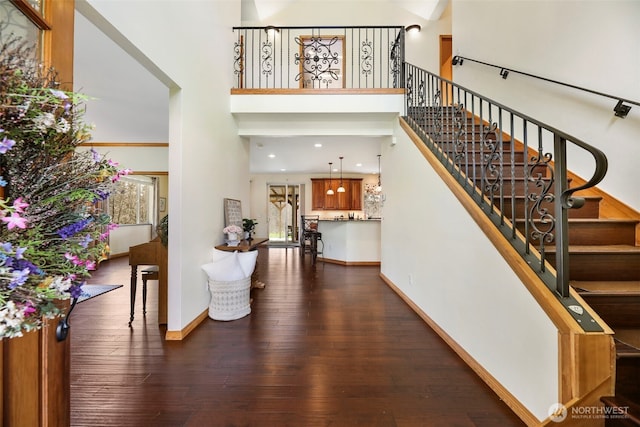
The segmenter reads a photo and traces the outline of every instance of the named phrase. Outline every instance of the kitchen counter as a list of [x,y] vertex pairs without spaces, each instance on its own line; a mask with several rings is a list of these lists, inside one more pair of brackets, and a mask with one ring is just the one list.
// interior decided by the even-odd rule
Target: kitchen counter
[[322,235],[322,241],[325,247],[321,248],[323,254],[317,258],[326,262],[331,262],[348,265],[379,265],[381,257],[381,219],[351,220],[347,219],[319,219],[318,230]]
[[351,220],[348,218],[340,218],[336,219],[332,218],[328,218],[324,219],[319,219],[319,221],[323,221],[338,222],[343,221],[358,222],[362,222],[373,221],[380,222],[381,218],[360,219],[355,219]]

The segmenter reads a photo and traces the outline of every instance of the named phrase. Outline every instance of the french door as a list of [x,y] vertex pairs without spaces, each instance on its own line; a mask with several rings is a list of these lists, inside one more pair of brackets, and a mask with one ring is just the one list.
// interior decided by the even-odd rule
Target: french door
[[270,244],[281,244],[286,245],[299,243],[298,228],[301,191],[303,185],[297,184],[268,184],[268,198],[267,202],[268,226],[268,235]]

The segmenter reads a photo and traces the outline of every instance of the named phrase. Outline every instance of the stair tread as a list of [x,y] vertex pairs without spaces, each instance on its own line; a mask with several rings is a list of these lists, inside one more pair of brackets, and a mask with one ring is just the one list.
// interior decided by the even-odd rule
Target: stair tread
[[640,396],[633,394],[627,395],[604,396],[600,399],[608,399],[606,400],[612,402],[615,404],[621,406],[625,406],[629,404],[637,409],[640,409],[640,404],[637,402],[640,402],[638,399]]
[[600,399],[606,406],[622,408],[625,408],[625,418],[631,420],[636,423],[640,423],[640,396],[636,395],[618,395],[614,396],[602,396]]
[[635,224],[640,223],[640,220],[636,219],[624,218],[569,218],[569,222],[582,223],[598,222],[609,223],[626,223]]
[[[581,196],[579,195],[575,197],[580,197],[585,199],[586,200],[591,200],[593,201],[598,200],[602,200],[603,198],[602,196],[592,195],[587,195]],[[529,197],[522,195],[521,195],[516,195],[515,198],[518,199],[525,199]],[[581,208],[576,208],[579,209]]]
[[616,294],[616,293],[632,295],[636,294],[640,296],[640,281],[570,281],[571,286],[575,288],[579,293],[583,292],[587,293],[596,294],[600,293],[605,294]]
[[[618,253],[620,254],[629,253],[633,254],[640,253],[640,247],[631,245],[569,245],[569,252],[576,254],[603,254]],[[547,246],[545,250],[547,253],[551,253],[555,252],[555,246]],[[640,268],[639,264],[638,268]]]
[[633,357],[640,357],[640,329],[616,329],[615,331],[614,340],[616,348],[616,353],[618,356]]
[[[621,218],[568,218],[569,224],[573,223],[578,224],[601,223],[614,224],[636,224],[640,223],[640,220],[635,219]],[[526,220],[524,218],[519,218],[515,221],[523,224]],[[540,222],[540,219],[534,219],[533,222]]]

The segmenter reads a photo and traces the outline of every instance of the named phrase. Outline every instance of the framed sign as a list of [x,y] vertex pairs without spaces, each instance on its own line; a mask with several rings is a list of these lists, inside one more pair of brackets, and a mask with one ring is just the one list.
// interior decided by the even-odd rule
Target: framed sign
[[242,227],[242,216],[241,201],[233,199],[225,198],[224,203],[225,227],[234,224]]

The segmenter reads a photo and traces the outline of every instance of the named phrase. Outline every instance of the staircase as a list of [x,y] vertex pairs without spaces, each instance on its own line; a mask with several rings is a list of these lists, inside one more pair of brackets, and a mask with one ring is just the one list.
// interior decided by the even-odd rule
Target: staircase
[[[616,361],[615,396],[605,396],[601,400],[611,413],[624,414],[624,418],[606,418],[606,426],[640,425],[640,247],[636,245],[636,229],[640,229],[638,218],[604,218],[600,207],[607,202],[602,196],[576,193],[586,201],[581,208],[569,210],[568,229],[569,257],[569,283],[606,323],[615,331]],[[535,230],[544,230],[550,226],[543,214],[539,219],[525,220],[525,212],[531,212],[533,203],[526,194],[539,192],[531,176],[541,174],[539,183],[549,183],[548,168],[526,165],[532,154],[531,149],[525,150],[520,142],[516,141],[512,150],[510,136],[504,134],[501,139],[494,136],[491,142],[499,146],[490,152],[479,142],[483,137],[478,119],[453,120],[455,113],[452,107],[446,107],[437,113],[437,108],[414,107],[410,114],[411,120],[421,128],[440,150],[439,156],[456,165],[454,173],[461,173],[488,200],[508,218],[513,218],[516,227],[524,236]],[[491,173],[487,168],[491,153],[499,153],[502,173],[499,178],[484,179]],[[549,264],[555,268],[555,244],[547,242],[542,252]],[[538,206],[555,217],[553,201],[543,201]],[[510,171],[515,172],[513,178],[506,176]]]

